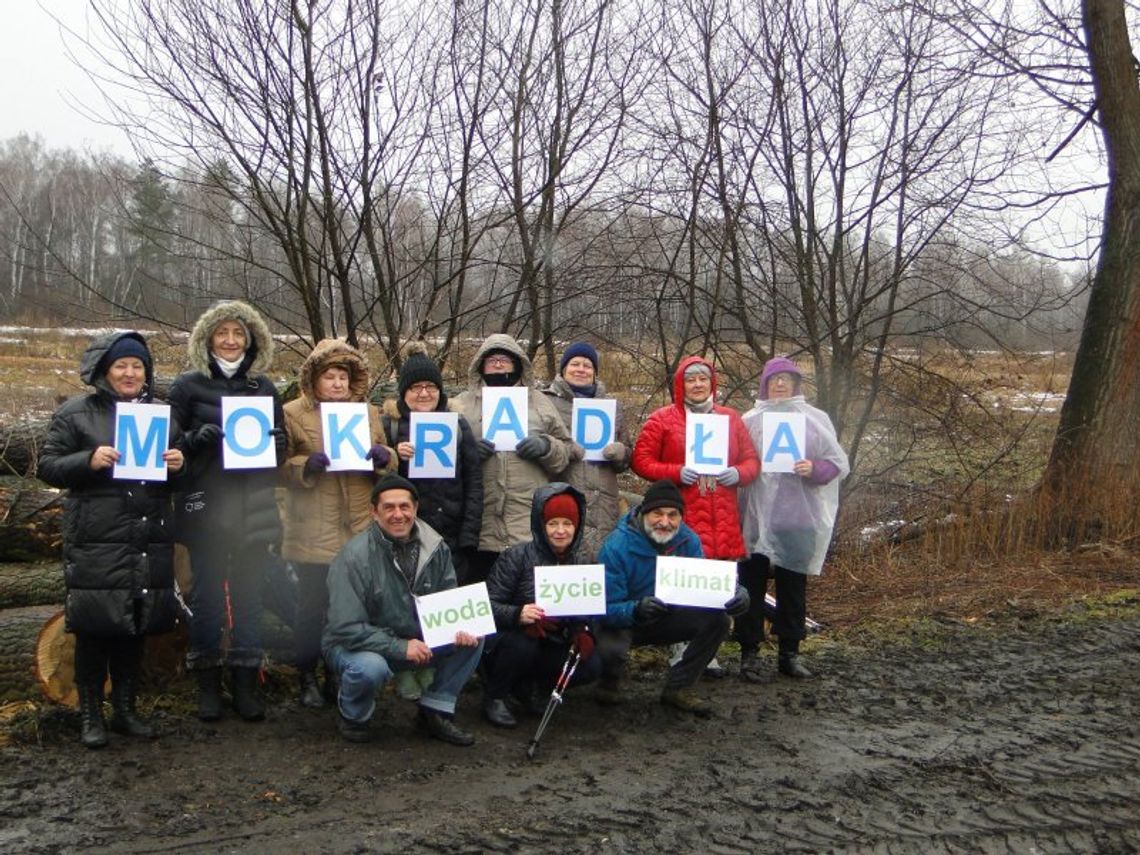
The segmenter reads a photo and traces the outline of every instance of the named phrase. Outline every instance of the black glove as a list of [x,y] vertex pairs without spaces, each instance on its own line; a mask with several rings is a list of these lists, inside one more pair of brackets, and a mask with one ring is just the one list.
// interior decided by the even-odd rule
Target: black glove
[[741,587],[738,587],[735,595],[725,603],[724,608],[726,612],[729,616],[736,617],[742,615],[748,610],[750,603],[750,596],[747,590]]
[[668,605],[658,598],[654,596],[648,596],[641,599],[635,608],[635,621],[638,623],[646,623],[660,618],[664,616],[668,613]]
[[519,457],[529,460],[536,460],[546,455],[550,449],[550,441],[545,437],[539,434],[531,434],[518,444],[515,450]]
[[385,468],[389,463],[391,456],[387,448],[381,444],[373,444],[365,457],[373,462],[374,468],[379,469]]
[[189,448],[195,452],[199,452],[218,449],[219,443],[224,434],[220,426],[209,422],[191,433],[188,439]]
[[496,451],[494,443],[484,437],[477,441],[477,451],[482,462],[494,455]]
[[303,471],[305,476],[310,477],[314,477],[324,472],[330,464],[330,459],[328,455],[322,452],[315,452],[308,457],[304,465]]

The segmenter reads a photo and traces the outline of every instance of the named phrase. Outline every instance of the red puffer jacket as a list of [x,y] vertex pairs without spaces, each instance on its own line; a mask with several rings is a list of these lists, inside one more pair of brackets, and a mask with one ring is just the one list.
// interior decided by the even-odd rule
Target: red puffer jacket
[[[712,412],[729,416],[729,461],[740,473],[739,485],[728,487],[717,484],[714,489],[702,496],[698,484],[680,487],[685,502],[684,521],[699,534],[705,558],[736,560],[746,556],[737,504],[737,488],[753,481],[760,472],[760,462],[749,433],[737,410],[715,404]],[[716,374],[711,363],[693,355],[681,361],[674,375],[673,403],[656,410],[645,423],[634,447],[631,462],[632,470],[649,481],[668,479],[681,486],[680,473],[685,461],[686,410],[684,404],[684,372],[692,364],[704,364],[712,371],[712,395],[715,399],[717,385]]]

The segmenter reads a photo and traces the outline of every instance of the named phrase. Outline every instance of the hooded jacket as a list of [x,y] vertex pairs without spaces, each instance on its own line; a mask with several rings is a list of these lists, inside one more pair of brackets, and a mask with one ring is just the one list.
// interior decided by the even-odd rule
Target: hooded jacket
[[641,599],[654,594],[656,583],[656,560],[659,555],[700,558],[704,556],[699,536],[686,524],[688,511],[686,505],[686,522],[682,522],[675,536],[659,550],[644,531],[639,506],[626,514],[603,543],[597,560],[605,566],[607,622],[611,627],[624,628],[633,626],[636,606]]
[[484,387],[480,370],[485,356],[492,350],[507,351],[517,359],[521,368],[517,385],[528,387],[528,434],[540,434],[549,441],[550,447],[546,454],[537,460],[525,460],[513,452],[496,452],[482,463],[484,499],[479,549],[498,553],[510,546],[527,540],[530,534],[531,501],[534,491],[564,470],[571,459],[572,445],[569,434],[557,411],[545,395],[533,388],[533,368],[518,342],[506,334],[493,334],[485,340],[470,363],[468,374],[468,389],[455,398],[455,409],[466,418],[477,440],[482,437],[482,395]]
[[411,585],[396,566],[392,544],[384,535],[376,522],[350,540],[331,563],[328,579],[329,601],[328,617],[322,640],[322,648],[326,656],[335,646],[351,652],[371,651],[390,661],[406,662],[407,640],[421,636],[415,597],[456,588],[456,577],[449,550],[441,536],[421,520],[415,523],[420,543],[417,565]]
[[517,629],[522,606],[535,602],[534,567],[579,563],[579,549],[583,541],[584,526],[578,525],[565,557],[560,561],[549,544],[543,518],[543,509],[552,498],[563,493],[571,496],[577,504],[580,520],[585,518],[586,506],[585,499],[577,489],[563,482],[554,482],[535,491],[532,503],[531,522],[531,539],[524,543],[513,545],[500,554],[488,575],[486,583],[497,628],[502,631]]
[[[626,429],[621,406],[619,401],[616,407],[614,440],[625,445],[626,452],[619,460],[594,462],[583,460],[573,460],[559,477],[581,491],[586,501],[586,511],[583,535],[583,555],[592,561],[604,539],[614,528],[620,515],[620,488],[617,475],[628,469],[632,450]],[[553,380],[545,390],[570,433],[575,394],[569,383],[560,376]],[[606,399],[605,388],[601,381],[597,381],[594,399]]]
[[[364,471],[326,472],[311,478],[304,473],[305,464],[311,454],[325,451],[319,403],[315,390],[317,379],[330,365],[343,366],[349,373],[349,402],[366,402],[370,386],[369,371],[364,357],[357,349],[339,339],[325,339],[317,344],[299,369],[300,396],[283,407],[287,437],[286,460],[281,469],[288,490],[285,497],[284,530],[282,554],[285,559],[304,563],[329,564],[340,549],[352,536],[364,530],[370,521],[370,493],[376,474]],[[369,431],[371,444],[385,444],[377,407],[369,405]],[[395,453],[389,448],[390,460],[384,471],[395,471]]]
[[[89,346],[81,359],[80,378],[95,391],[68,401],[54,413],[39,460],[38,475],[46,483],[69,490],[64,500],[63,553],[66,594],[65,619],[67,631],[103,636],[137,636],[171,629],[178,611],[173,589],[171,505],[168,483],[114,480],[111,468],[92,470],[89,463],[96,447],[114,444],[116,397],[106,379],[105,357],[116,341],[129,336],[146,345],[142,336],[134,332],[119,332],[98,337]],[[152,363],[147,364],[145,388],[140,403],[151,403],[154,384]],[[172,419],[170,438],[172,448],[182,441],[176,420]]]
[[[267,324],[257,311],[242,301],[226,301],[214,305],[197,320],[188,341],[188,360],[193,369],[178,376],[170,388],[170,402],[176,419],[189,436],[206,424],[221,425],[221,398],[265,396],[273,398],[274,428],[281,430],[274,437],[278,465],[284,461],[285,450],[284,419],[280,397],[272,381],[261,372],[270,367],[274,343]],[[191,451],[185,477],[181,480],[176,501],[179,541],[191,544],[207,539],[224,538],[239,548],[239,542],[277,546],[281,540],[281,527],[274,491],[279,477],[274,469],[223,470],[221,443],[215,448]],[[250,339],[242,365],[232,378],[225,378],[208,351],[213,330],[222,320],[239,320],[248,328]]]
[[706,365],[711,373],[711,395],[715,401],[718,378],[711,363],[696,355],[682,359],[674,375],[673,402],[653,412],[641,430],[632,455],[632,469],[640,476],[651,482],[666,478],[679,485],[685,502],[685,521],[700,537],[707,559],[738,560],[746,555],[737,505],[737,488],[753,482],[760,470],[760,462],[748,431],[739,413],[730,408],[715,403],[711,412],[729,416],[729,465],[736,468],[740,475],[738,485],[729,487],[718,485],[702,494],[699,482],[687,486],[681,485],[680,472],[685,463],[686,408],[684,401],[684,372],[692,364]]

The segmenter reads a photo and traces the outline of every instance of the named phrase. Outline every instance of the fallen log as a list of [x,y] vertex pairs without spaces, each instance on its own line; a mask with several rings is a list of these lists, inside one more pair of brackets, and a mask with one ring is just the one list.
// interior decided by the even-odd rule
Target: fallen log
[[[58,614],[62,618],[59,605],[41,605],[18,609],[10,609],[0,613],[0,702],[21,701],[35,698],[41,695],[40,680],[37,665],[38,642],[42,629]],[[55,656],[61,660],[73,665],[73,651],[70,655],[60,650]]]
[[39,452],[47,436],[49,421],[45,419],[26,422],[9,426],[0,426],[0,475],[31,476],[35,473]]
[[0,562],[28,562],[58,556],[61,550],[62,502],[63,493],[48,487],[41,482],[30,478],[2,477],[0,481]]
[[0,610],[58,603],[63,601],[65,594],[64,578],[60,561],[49,562],[0,564]]

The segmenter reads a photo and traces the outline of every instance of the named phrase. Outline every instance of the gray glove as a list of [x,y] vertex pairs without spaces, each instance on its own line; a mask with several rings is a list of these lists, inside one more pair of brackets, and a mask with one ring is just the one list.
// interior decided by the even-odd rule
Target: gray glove
[[550,449],[550,441],[545,437],[539,434],[531,434],[518,444],[515,450],[519,457],[528,460],[536,460],[546,455]]
[[682,484],[687,486],[696,483],[696,482],[700,476],[695,469],[685,466],[680,470],[680,479]]
[[626,447],[623,443],[614,441],[608,444],[603,448],[602,452],[604,459],[612,461],[624,459],[627,453]]
[[719,484],[725,486],[732,486],[737,484],[740,479],[740,474],[738,469],[734,467],[729,467],[716,475],[716,479]]
[[724,608],[727,614],[733,617],[743,615],[748,609],[750,605],[750,596],[747,590],[742,587],[738,587],[735,595],[725,603]]
[[477,441],[477,451],[481,461],[485,461],[494,455],[496,450],[494,443],[484,437]]

